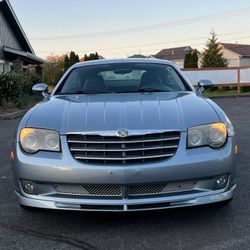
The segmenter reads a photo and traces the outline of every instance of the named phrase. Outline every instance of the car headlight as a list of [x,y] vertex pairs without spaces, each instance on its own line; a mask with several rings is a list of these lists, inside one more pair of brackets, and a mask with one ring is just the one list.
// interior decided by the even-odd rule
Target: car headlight
[[39,150],[50,151],[60,151],[60,143],[59,134],[57,131],[41,129],[29,128],[23,128],[20,133],[20,143],[24,151],[28,153],[35,153],[39,151]]
[[202,125],[194,127],[189,128],[188,131],[188,142],[187,144],[189,148],[205,146],[209,146],[213,148],[218,148],[223,146],[227,138],[227,126],[223,123],[211,123],[213,124]]

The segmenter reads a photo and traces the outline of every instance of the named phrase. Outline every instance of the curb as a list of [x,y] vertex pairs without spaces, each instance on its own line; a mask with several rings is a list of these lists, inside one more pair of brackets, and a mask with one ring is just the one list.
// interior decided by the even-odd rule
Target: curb
[[10,113],[6,114],[0,115],[0,120],[9,120],[18,118],[24,115],[29,109],[30,108],[26,109]]

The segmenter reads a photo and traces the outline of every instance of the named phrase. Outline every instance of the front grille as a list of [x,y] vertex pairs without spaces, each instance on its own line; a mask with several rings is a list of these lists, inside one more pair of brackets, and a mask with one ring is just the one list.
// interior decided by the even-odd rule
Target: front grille
[[72,134],[67,137],[69,148],[71,153],[75,159],[82,162],[99,163],[119,163],[117,164],[134,163],[138,162],[142,163],[151,161],[167,159],[173,156],[176,152],[179,144],[180,132],[166,132],[162,133],[156,133],[143,135],[129,136],[125,138],[121,138],[117,136],[86,135]]
[[57,193],[61,194],[72,195],[91,196],[97,196],[118,197],[122,195],[122,190],[121,186],[115,185],[72,185],[62,184],[58,184],[53,186]]
[[177,193],[190,191],[194,190],[197,184],[197,181],[189,180],[191,181],[184,181],[174,182],[163,184],[149,184],[129,185],[125,186],[119,185],[92,185],[90,184],[86,185],[56,184],[52,185],[57,193],[63,195],[73,195],[84,196],[88,198],[95,198],[99,199],[108,198],[114,199],[131,198],[131,199],[139,196],[152,196],[150,197],[156,196],[173,193]]
[[196,181],[184,181],[182,182],[174,182],[166,184],[150,185],[139,185],[129,186],[128,189],[128,195],[131,196],[141,196],[145,195],[164,194],[174,192],[178,192],[189,191],[195,188],[195,187],[197,183]]

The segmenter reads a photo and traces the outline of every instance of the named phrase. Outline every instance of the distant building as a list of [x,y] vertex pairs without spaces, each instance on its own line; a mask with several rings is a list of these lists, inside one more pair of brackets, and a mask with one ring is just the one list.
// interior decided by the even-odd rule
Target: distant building
[[184,47],[180,47],[163,49],[161,51],[154,55],[155,58],[168,60],[176,64],[178,67],[183,68],[184,64],[184,62],[185,54],[193,50],[190,46],[182,46]]
[[233,67],[246,66],[250,66],[250,45],[245,44],[229,43],[220,43],[220,45],[222,48],[223,53],[224,57],[228,60],[229,64],[228,66]]
[[37,73],[41,73],[41,67],[39,67],[44,61],[40,58],[36,56],[16,16],[8,0],[0,0],[0,73],[8,72],[13,70],[22,71],[27,70],[29,65],[36,67]]

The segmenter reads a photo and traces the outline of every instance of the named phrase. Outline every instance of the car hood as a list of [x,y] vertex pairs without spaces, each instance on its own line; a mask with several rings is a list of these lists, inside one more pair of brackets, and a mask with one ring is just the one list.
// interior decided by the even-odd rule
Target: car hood
[[204,97],[199,96],[194,92],[169,93],[161,92],[155,93],[131,93],[109,94],[87,95],[63,96],[53,96],[36,106],[30,116],[27,120],[26,127],[36,127],[56,130],[63,134],[74,132],[91,132],[104,132],[115,131],[124,128],[131,132],[135,131],[174,130],[186,131],[188,127],[207,123],[218,122],[219,118],[216,112]]

